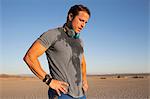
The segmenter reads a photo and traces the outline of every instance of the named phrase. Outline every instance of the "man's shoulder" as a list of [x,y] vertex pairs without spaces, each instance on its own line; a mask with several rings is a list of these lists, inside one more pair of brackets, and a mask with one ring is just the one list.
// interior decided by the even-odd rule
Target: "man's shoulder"
[[49,30],[45,32],[48,34],[60,34],[60,31],[59,33],[58,28],[51,28],[53,29],[49,29]]
[[79,40],[79,41],[82,46],[84,46],[83,41],[80,37]]
[[60,36],[60,31],[59,33],[58,28],[52,28],[54,29],[50,29],[41,34],[42,35],[38,38],[40,38],[53,39],[57,37],[59,34]]
[[82,38],[78,38],[78,40],[82,43],[83,42]]

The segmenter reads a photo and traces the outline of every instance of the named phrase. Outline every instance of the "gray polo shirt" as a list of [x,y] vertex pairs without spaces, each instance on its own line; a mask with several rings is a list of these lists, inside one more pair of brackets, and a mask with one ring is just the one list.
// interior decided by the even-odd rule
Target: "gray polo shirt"
[[47,58],[49,66],[51,76],[55,79],[69,83],[68,94],[76,98],[80,97],[84,95],[84,93],[82,89],[82,72],[81,63],[83,51],[83,44],[80,38],[79,39],[75,39],[68,36],[67,33],[65,33],[62,27],[54,29],[50,30],[49,30],[41,35],[38,39],[42,45],[46,48],[47,48],[46,53]]

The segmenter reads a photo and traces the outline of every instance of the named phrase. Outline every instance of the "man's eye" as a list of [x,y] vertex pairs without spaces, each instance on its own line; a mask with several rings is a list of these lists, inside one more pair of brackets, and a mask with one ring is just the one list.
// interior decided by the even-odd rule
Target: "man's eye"
[[79,20],[83,22],[85,21],[81,19],[80,19]]
[[81,19],[78,19],[82,22],[85,22],[85,24],[88,22],[86,20],[86,23],[85,21]]

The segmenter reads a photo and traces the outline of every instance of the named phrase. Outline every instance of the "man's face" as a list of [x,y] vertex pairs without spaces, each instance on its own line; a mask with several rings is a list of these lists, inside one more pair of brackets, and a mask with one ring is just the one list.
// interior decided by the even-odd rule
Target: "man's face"
[[87,12],[83,11],[79,11],[79,14],[76,16],[75,17],[72,21],[72,25],[75,32],[78,33],[84,28],[89,18],[89,16]]

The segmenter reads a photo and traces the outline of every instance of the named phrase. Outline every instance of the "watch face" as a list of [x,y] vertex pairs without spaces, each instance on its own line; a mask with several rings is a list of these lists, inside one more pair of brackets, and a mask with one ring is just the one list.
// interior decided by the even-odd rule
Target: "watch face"
[[51,77],[48,75],[46,75],[45,78],[47,78],[47,79]]
[[50,76],[48,74],[44,76],[46,77],[43,79],[43,82],[46,82],[49,78],[50,80]]

